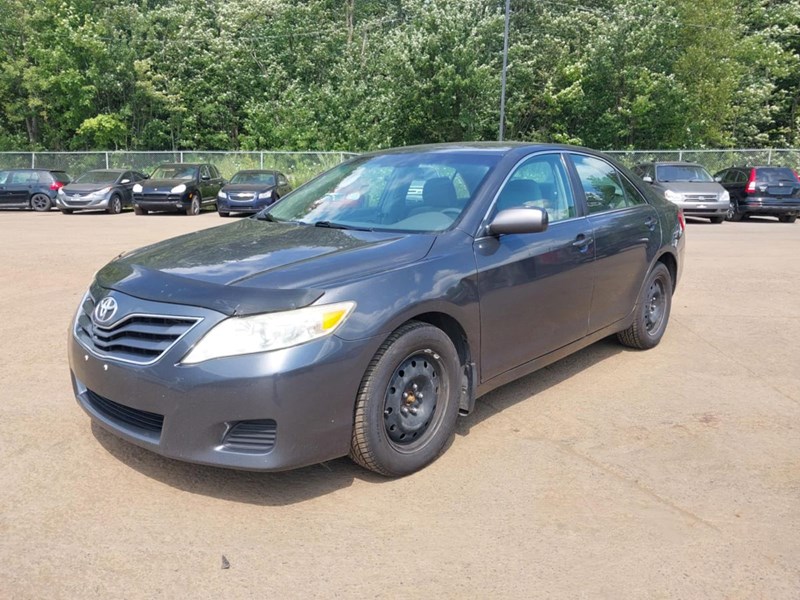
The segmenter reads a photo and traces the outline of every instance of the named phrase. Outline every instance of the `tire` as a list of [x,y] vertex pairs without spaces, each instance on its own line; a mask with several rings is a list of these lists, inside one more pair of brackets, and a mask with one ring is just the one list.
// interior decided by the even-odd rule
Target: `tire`
[[120,214],[122,211],[122,205],[121,198],[115,194],[110,198],[108,208],[107,206],[106,212],[109,214]]
[[796,221],[797,217],[792,215],[793,216],[787,215],[781,215],[778,220],[782,223],[793,223]]
[[226,211],[222,211],[218,210],[218,212],[219,216],[224,218],[230,216],[230,213]]
[[192,216],[200,214],[201,204],[201,197],[198,191],[192,194],[190,205],[185,209],[186,215]]
[[737,222],[742,220],[742,215],[737,210],[736,204],[733,202],[731,202],[727,211],[726,218],[728,221]]
[[44,212],[49,211],[52,205],[52,201],[50,197],[45,194],[37,193],[32,196],[30,201],[30,205],[33,210],[39,212]]
[[147,215],[149,211],[140,207],[136,206],[134,206],[134,214],[138,216]]
[[709,221],[713,224],[722,224],[725,219],[725,217],[711,217]]
[[634,320],[630,327],[618,333],[618,339],[623,345],[637,349],[647,349],[655,347],[660,341],[666,329],[670,317],[673,283],[669,271],[663,263],[657,263],[648,275],[637,303],[634,313]]
[[73,209],[63,208],[64,209],[60,209],[61,214],[70,215],[74,213],[74,211]]
[[454,433],[461,383],[460,364],[457,352],[451,340],[443,331],[425,323],[412,321],[398,328],[381,346],[373,358],[362,380],[356,402],[350,457],[358,464],[368,469],[389,477],[406,475],[425,467],[441,454]]

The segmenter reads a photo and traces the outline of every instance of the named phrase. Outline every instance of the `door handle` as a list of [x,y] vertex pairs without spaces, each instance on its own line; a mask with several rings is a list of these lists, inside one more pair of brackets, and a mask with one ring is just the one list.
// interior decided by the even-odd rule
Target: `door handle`
[[578,248],[585,248],[593,241],[592,237],[582,233],[577,236],[576,241],[573,241],[572,246]]
[[655,229],[656,223],[657,221],[655,217],[651,216],[645,220],[645,224],[648,228],[648,229],[652,231]]

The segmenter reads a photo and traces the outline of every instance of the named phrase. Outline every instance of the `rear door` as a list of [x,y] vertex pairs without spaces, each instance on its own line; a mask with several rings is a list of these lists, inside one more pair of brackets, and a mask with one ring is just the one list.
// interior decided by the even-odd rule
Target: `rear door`
[[36,171],[12,171],[8,180],[6,187],[8,203],[16,205],[27,205],[35,187],[38,187],[39,181],[39,173]]
[[657,213],[631,181],[608,162],[598,157],[577,153],[569,153],[570,160],[584,197],[595,246],[594,288],[592,293],[589,329],[590,334],[613,324],[629,315],[635,305],[642,285],[651,263],[661,245],[661,233]]
[[586,335],[592,290],[594,251],[591,235],[591,226],[577,205],[563,156],[559,153],[545,153],[527,158],[514,168],[498,194],[490,217],[504,209],[534,206],[547,209],[550,219],[549,229],[540,233],[480,237],[473,243],[478,272],[481,320],[481,380],[485,381],[570,343]]
[[132,171],[127,171],[121,175],[118,186],[122,189],[123,201],[124,204],[129,204],[132,200],[132,188],[137,179]]
[[10,195],[7,189],[7,183],[10,177],[11,171],[5,170],[7,171],[0,171],[0,207],[10,203],[9,199]]

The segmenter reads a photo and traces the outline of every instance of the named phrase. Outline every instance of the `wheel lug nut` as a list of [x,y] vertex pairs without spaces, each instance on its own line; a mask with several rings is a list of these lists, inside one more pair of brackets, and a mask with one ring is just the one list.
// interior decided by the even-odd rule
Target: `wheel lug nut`
[[416,415],[418,411],[418,409],[414,407],[413,407],[409,409],[409,411],[412,415]]
[[403,415],[407,415],[409,413],[409,409],[407,407],[403,406],[400,410]]
[[423,394],[420,392],[416,394],[416,398],[419,400],[422,400],[423,398]]
[[412,385],[413,390],[416,391],[418,389],[418,385],[416,383]]

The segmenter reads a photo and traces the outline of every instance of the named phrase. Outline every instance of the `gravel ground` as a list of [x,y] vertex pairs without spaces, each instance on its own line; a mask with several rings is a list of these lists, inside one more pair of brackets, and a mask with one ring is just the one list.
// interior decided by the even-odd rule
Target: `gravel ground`
[[178,463],[131,446],[93,426],[72,397],[65,351],[68,324],[94,271],[120,252],[178,234],[221,224],[219,217],[72,215],[0,212],[0,302],[6,315],[0,321],[0,538],[0,598],[305,598],[309,597],[648,598],[800,598],[800,227],[767,220],[717,225],[689,223],[686,272],[674,300],[672,320],[661,346],[649,352],[628,351],[609,339],[481,398],[474,414],[459,421],[458,435],[444,456],[424,471],[396,481],[378,478],[343,459],[284,474],[253,474]]

